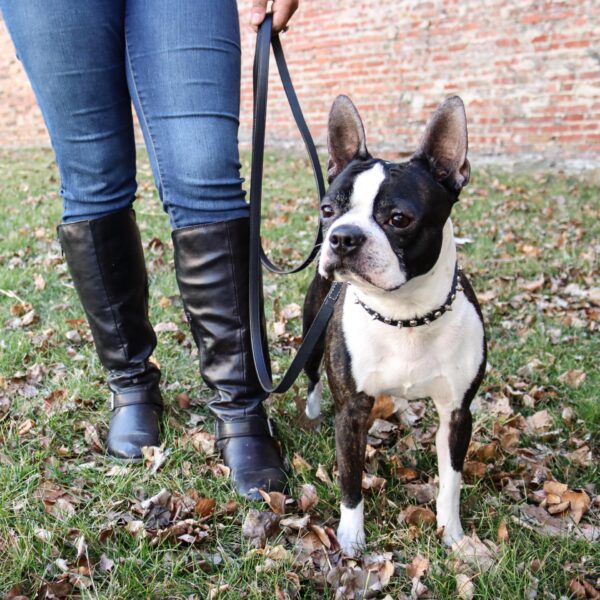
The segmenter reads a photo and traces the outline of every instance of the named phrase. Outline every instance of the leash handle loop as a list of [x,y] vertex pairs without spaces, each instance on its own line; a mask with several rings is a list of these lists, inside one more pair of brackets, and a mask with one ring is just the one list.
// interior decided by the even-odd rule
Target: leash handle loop
[[258,30],[253,71],[253,120],[250,200],[250,246],[249,250],[250,266],[249,306],[250,316],[250,328],[252,351],[258,379],[262,388],[269,393],[282,393],[288,390],[296,379],[326,327],[342,288],[341,284],[334,283],[317,314],[293,360],[279,384],[274,385],[271,376],[269,349],[263,340],[265,336],[262,296],[262,280],[261,263],[272,272],[279,274],[297,273],[307,267],[317,255],[322,238],[320,222],[315,243],[309,255],[300,265],[289,270],[282,269],[270,261],[262,247],[260,236],[263,174],[270,49],[272,45],[280,76],[294,119],[303,139],[311,164],[320,200],[325,192],[325,185],[315,145],[303,115],[294,89],[278,35],[272,33],[272,15],[268,13]]

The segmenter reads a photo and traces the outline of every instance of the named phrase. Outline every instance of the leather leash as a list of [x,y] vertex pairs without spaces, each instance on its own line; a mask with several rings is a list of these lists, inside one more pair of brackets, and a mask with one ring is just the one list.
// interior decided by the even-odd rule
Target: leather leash
[[311,164],[320,200],[325,192],[325,186],[316,148],[303,115],[291,80],[278,34],[272,33],[272,14],[268,13],[258,31],[254,61],[253,82],[254,103],[250,195],[250,246],[249,253],[250,269],[249,302],[251,346],[258,379],[262,388],[269,393],[282,393],[288,390],[295,381],[325,329],[333,311],[335,303],[341,292],[342,284],[334,282],[291,363],[279,384],[274,385],[271,376],[269,349],[263,339],[262,277],[261,263],[274,274],[294,274],[307,267],[317,256],[322,239],[322,232],[320,223],[313,249],[300,265],[289,270],[281,269],[268,258],[262,247],[260,235],[264,154],[270,49],[272,45],[281,81],[296,124],[302,136]]

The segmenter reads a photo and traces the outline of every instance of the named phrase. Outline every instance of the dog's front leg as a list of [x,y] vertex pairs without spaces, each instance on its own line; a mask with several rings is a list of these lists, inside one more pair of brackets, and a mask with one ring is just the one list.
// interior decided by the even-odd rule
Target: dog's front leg
[[[361,393],[343,398],[335,397],[336,403],[335,427],[336,431],[336,451],[341,491],[341,517],[337,534],[338,540],[345,554],[349,556],[357,556],[365,544],[364,521],[364,504],[362,496],[362,479],[366,446],[368,418],[374,401],[372,397]],[[337,390],[336,396],[344,393]]]
[[440,421],[436,437],[436,445],[439,475],[439,491],[437,499],[437,525],[444,528],[443,535],[443,542],[449,546],[461,539],[464,535],[460,519],[460,493],[462,481],[462,470],[471,435],[472,419],[468,406],[460,406],[454,409],[447,402],[435,402]]

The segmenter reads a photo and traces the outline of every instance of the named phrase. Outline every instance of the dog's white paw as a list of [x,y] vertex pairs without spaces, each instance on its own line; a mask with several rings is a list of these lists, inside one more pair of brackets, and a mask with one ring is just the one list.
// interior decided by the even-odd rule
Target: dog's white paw
[[323,385],[320,381],[315,387],[309,394],[307,398],[305,410],[305,414],[309,419],[314,420],[320,416],[321,412],[321,403],[322,399]]
[[337,532],[337,538],[344,554],[350,557],[355,557],[361,554],[362,550],[365,546],[366,539],[364,529],[364,502],[362,501],[355,507],[351,509],[341,504],[341,516],[339,526]]
[[353,534],[348,534],[338,529],[337,538],[344,555],[351,558],[357,558],[361,553],[365,546],[365,537],[364,532]]
[[460,523],[450,522],[442,527],[444,527],[442,538],[443,543],[449,547],[458,542],[464,537],[464,533],[462,527]]

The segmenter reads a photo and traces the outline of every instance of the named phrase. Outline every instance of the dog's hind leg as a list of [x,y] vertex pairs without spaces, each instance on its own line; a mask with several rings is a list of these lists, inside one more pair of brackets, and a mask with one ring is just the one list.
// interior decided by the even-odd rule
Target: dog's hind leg
[[[325,344],[325,331],[314,348],[305,365],[304,370],[308,379],[308,391],[305,409],[305,413],[308,418],[312,420],[317,419],[321,413],[321,404],[323,388],[321,377],[323,359]],[[331,282],[316,274],[307,292],[304,305],[303,318],[303,336],[305,336],[316,315],[316,313],[321,305],[331,286]]]
[[436,437],[436,445],[439,475],[439,490],[436,506],[438,527],[444,527],[443,540],[447,545],[451,545],[461,539],[464,535],[460,519],[460,493],[462,481],[462,470],[471,435],[472,419],[468,405],[452,409],[447,403],[436,403],[440,421]]
[[[312,420],[317,419],[321,413],[321,407],[323,388],[323,384],[320,380],[323,348],[321,348],[319,357],[315,351],[306,363],[305,372],[308,378],[308,390],[305,411],[306,416]],[[323,345],[322,339],[319,344]]]

